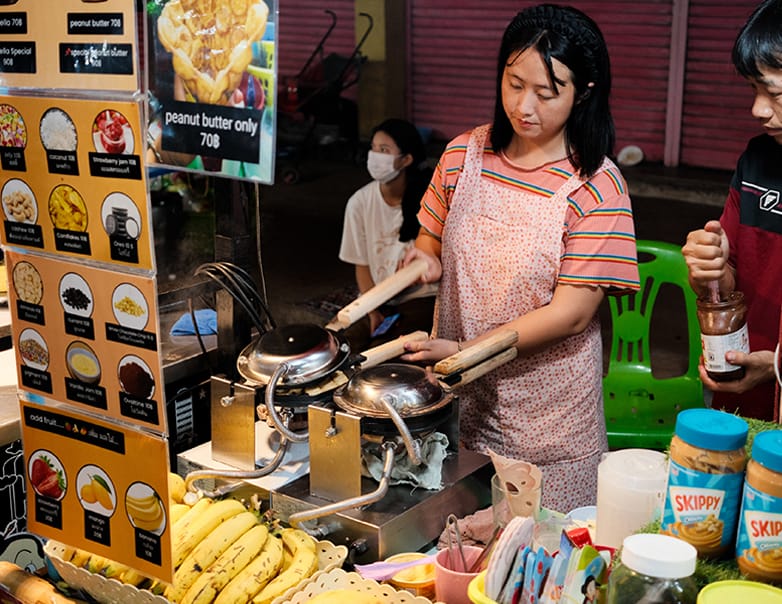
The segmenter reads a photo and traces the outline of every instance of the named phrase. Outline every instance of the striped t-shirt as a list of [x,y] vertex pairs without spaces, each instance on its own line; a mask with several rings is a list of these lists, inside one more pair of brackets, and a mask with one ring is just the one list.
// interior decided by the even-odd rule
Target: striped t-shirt
[[[599,171],[569,196],[563,227],[561,265],[557,283],[577,285],[585,284],[625,290],[639,288],[635,234],[631,205],[625,182],[618,168],[609,161],[605,170]],[[448,144],[436,167],[431,184],[424,196],[418,216],[421,226],[431,235],[439,240],[464,162],[470,133],[466,132]],[[510,163],[503,155],[495,153],[488,143],[484,150],[481,178],[489,179],[498,184],[541,196],[550,197],[575,173],[573,167],[567,159],[554,162],[533,170],[524,170]]]

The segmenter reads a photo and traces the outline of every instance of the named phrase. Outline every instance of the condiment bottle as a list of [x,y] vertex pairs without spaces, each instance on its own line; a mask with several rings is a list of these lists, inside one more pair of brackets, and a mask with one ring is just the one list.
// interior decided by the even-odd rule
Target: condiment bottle
[[702,558],[721,558],[733,550],[746,462],[745,444],[748,432],[747,422],[733,414],[706,408],[695,408],[680,412],[677,417],[674,435],[670,447],[670,458],[667,487],[660,532],[682,539],[695,547]]
[[742,291],[733,291],[726,300],[698,298],[697,303],[697,314],[700,326],[704,365],[710,378],[716,381],[728,381],[740,379],[744,376],[744,367],[731,364],[725,358],[725,354],[729,349],[749,353],[749,341],[746,320],[747,309]]
[[693,546],[679,539],[664,535],[639,533],[624,538],[620,556],[620,562],[611,573],[608,584],[606,604],[636,604],[640,602],[647,604],[696,604],[698,588],[693,576],[696,567],[697,551]]
[[737,562],[741,572],[753,579],[778,583],[782,582],[782,430],[772,430],[759,433],[755,436],[752,447],[751,459],[747,465],[746,476],[738,528],[736,552]]

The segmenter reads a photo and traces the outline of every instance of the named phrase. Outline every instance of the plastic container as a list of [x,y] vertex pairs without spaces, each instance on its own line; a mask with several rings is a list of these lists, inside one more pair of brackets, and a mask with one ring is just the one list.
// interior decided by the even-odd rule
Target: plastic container
[[667,458],[662,452],[645,449],[623,449],[606,454],[598,467],[596,543],[616,548],[620,547],[624,538],[639,531],[642,527],[660,517],[665,494],[668,474]]
[[[433,600],[435,593],[435,570],[433,562],[400,570],[386,582],[398,590],[403,590],[418,596],[423,596]],[[404,562],[427,557],[426,553],[412,552],[410,553],[402,553],[391,556],[384,561],[388,562]]]
[[638,534],[625,537],[622,547],[620,562],[611,573],[608,584],[606,604],[636,604],[640,602],[647,604],[695,604],[698,593],[698,587],[692,575],[696,569],[697,550],[691,545],[679,539],[664,535],[654,534]]
[[693,545],[703,558],[722,558],[734,552],[736,531],[746,464],[745,444],[748,432],[747,422],[733,414],[704,408],[695,408],[680,412],[677,417],[675,431],[671,442],[668,478],[660,532],[682,539]]
[[[463,572],[461,563],[456,548],[453,548],[453,558],[449,554],[448,549],[442,549],[435,555],[435,596],[437,601],[449,604],[469,604],[470,600],[468,595],[469,583],[480,573]],[[482,547],[463,545],[463,552],[468,569],[474,563],[483,551]]]
[[778,583],[782,583],[782,430],[772,430],[758,433],[753,440],[751,459],[747,466],[737,537],[736,556],[740,571],[752,579]]
[[471,602],[475,604],[497,604],[495,601],[485,595],[485,579],[486,571],[483,571],[475,577],[470,583],[468,587],[468,595]]
[[752,581],[738,580],[728,580],[724,581],[718,581],[705,586],[698,595],[697,604],[782,604],[782,590],[769,585]]
[[708,374],[714,381],[730,381],[742,378],[745,372],[744,367],[734,365],[726,361],[725,354],[728,350],[736,350],[749,353],[749,341],[746,320],[747,309],[742,292],[733,291],[727,299],[716,302],[701,298],[697,299],[697,314],[700,326],[704,364]]

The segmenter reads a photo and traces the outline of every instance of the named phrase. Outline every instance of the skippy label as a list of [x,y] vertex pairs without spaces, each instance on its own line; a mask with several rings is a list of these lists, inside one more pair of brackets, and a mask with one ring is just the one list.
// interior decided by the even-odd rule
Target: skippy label
[[730,545],[735,534],[741,491],[744,477],[743,473],[729,474],[709,474],[693,470],[671,461],[662,522],[662,532],[678,537],[690,543],[703,553],[716,552]]
[[736,552],[737,558],[744,558],[745,564],[774,573],[782,573],[782,498],[771,496],[756,489],[749,484],[745,484],[742,508],[740,513]]

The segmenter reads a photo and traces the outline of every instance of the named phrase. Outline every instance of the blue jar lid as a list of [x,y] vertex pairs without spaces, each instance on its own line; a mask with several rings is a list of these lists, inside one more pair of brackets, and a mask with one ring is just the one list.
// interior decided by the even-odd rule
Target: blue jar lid
[[677,436],[692,446],[715,451],[730,451],[745,447],[748,431],[748,423],[736,415],[725,412],[704,408],[686,409],[679,413],[676,421],[675,432]]
[[776,472],[782,472],[782,430],[771,430],[760,432],[754,437],[752,447],[751,458],[758,463],[770,470]]

